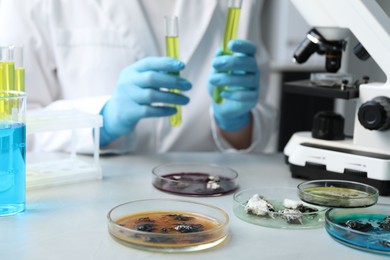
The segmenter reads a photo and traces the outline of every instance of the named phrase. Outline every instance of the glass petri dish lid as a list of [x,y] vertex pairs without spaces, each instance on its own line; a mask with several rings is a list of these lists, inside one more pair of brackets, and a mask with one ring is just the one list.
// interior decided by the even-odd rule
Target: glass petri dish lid
[[237,184],[238,174],[234,169],[224,166],[213,164],[187,163],[170,163],[157,166],[152,171],[153,178],[152,182],[153,186],[160,190],[171,193],[190,196],[218,196],[228,194],[236,190],[238,186]]
[[301,229],[318,228],[323,227],[325,218],[325,211],[328,209],[324,207],[313,206],[303,202],[298,197],[295,188],[266,187],[268,188],[251,188],[236,192],[233,197],[233,212],[238,218],[246,222],[265,227],[287,229]]
[[213,206],[201,203],[182,200],[170,199],[147,199],[128,202],[117,206],[110,210],[107,216],[109,233],[116,241],[127,246],[147,251],[170,253],[183,252],[191,252],[198,251],[214,247],[221,244],[228,236],[228,229],[229,217],[223,210]]
[[373,206],[377,202],[379,194],[378,189],[369,185],[357,182],[337,180],[316,180],[304,182],[298,185],[298,195],[301,200],[311,204],[327,207],[352,208]]
[[390,205],[382,204],[377,204],[373,206],[365,208],[333,208],[327,211],[325,217],[326,219],[325,228],[329,235],[336,240],[336,241],[353,248],[373,253],[388,255],[390,255]]

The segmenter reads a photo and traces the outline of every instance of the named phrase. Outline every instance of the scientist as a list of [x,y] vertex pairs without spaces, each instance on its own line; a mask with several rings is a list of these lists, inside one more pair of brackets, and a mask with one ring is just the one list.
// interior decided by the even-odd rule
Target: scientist
[[[239,30],[239,40],[233,40],[228,44],[234,56],[220,55],[219,49],[222,42],[227,11],[227,0],[134,0],[130,1],[114,0],[2,0],[0,8],[0,44],[22,45],[24,49],[24,66],[26,70],[26,88],[29,110],[36,109],[54,110],[75,108],[84,111],[102,115],[104,124],[100,136],[100,147],[103,152],[117,152],[221,151],[263,152],[275,127],[275,111],[268,97],[268,76],[267,55],[261,39],[261,12],[263,0],[243,0]],[[165,43],[163,19],[165,15],[175,15],[179,17],[180,60],[165,57]],[[69,149],[69,137],[53,133],[35,140],[34,145],[48,150]],[[92,152],[93,141],[90,129],[79,134],[78,152]],[[241,87],[235,91],[225,91],[221,94],[225,101],[220,104],[213,103],[212,94],[215,86]],[[172,127],[169,122],[169,117],[177,112],[171,105],[182,105],[182,121],[180,126]],[[179,89],[181,94],[163,91],[167,89]],[[168,74],[168,72],[180,72],[180,77]],[[229,75],[218,71],[233,71]]]

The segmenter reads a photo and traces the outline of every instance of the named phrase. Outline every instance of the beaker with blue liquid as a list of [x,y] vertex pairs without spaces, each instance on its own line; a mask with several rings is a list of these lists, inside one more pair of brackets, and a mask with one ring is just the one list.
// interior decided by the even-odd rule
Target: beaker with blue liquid
[[5,47],[0,47],[0,216],[6,216],[15,214],[25,210],[26,178],[25,170],[26,166],[25,153],[26,155],[26,129],[25,125],[26,103],[26,96],[24,92],[24,69],[20,67],[21,63],[21,47],[7,46]]

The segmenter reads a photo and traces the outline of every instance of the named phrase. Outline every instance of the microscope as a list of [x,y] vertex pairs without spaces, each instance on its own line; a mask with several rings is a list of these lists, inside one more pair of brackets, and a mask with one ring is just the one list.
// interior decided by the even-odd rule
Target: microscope
[[310,81],[301,85],[302,89],[324,92],[323,96],[348,99],[354,99],[356,104],[355,120],[352,137],[345,137],[343,128],[344,121],[343,117],[331,111],[318,112],[313,121],[313,128],[311,132],[300,132],[294,133],[284,148],[285,157],[293,177],[311,179],[334,179],[354,181],[368,184],[376,187],[381,195],[390,195],[390,83],[388,79],[384,82],[355,81],[347,74],[338,73],[341,66],[341,59],[348,43],[346,39],[352,34],[356,37],[359,42],[353,49],[355,53],[360,59],[365,60],[372,57],[388,78],[390,74],[390,20],[376,0],[339,0],[335,1],[323,0],[290,0],[313,29],[309,31],[304,40],[297,49],[294,55],[295,62],[304,63],[315,53],[325,56],[325,65],[326,73],[312,74]]

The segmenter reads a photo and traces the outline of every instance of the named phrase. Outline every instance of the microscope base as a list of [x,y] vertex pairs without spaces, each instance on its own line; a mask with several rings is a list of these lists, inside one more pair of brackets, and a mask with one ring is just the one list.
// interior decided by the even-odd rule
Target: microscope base
[[376,151],[368,151],[362,147],[358,147],[353,144],[351,139],[347,139],[339,141],[331,141],[316,139],[312,138],[310,132],[299,132],[294,134],[284,149],[286,163],[289,164],[291,173],[293,178],[315,179],[331,179],[355,181],[367,184],[376,187],[379,191],[380,195],[390,195],[390,155]]
[[332,179],[339,180],[345,180],[363,183],[370,185],[378,189],[381,196],[385,196],[390,195],[390,181],[378,180],[351,174],[342,174],[335,172],[328,171],[324,169],[317,168],[308,166],[300,166],[292,164],[288,164],[293,178],[305,179],[310,180]]

